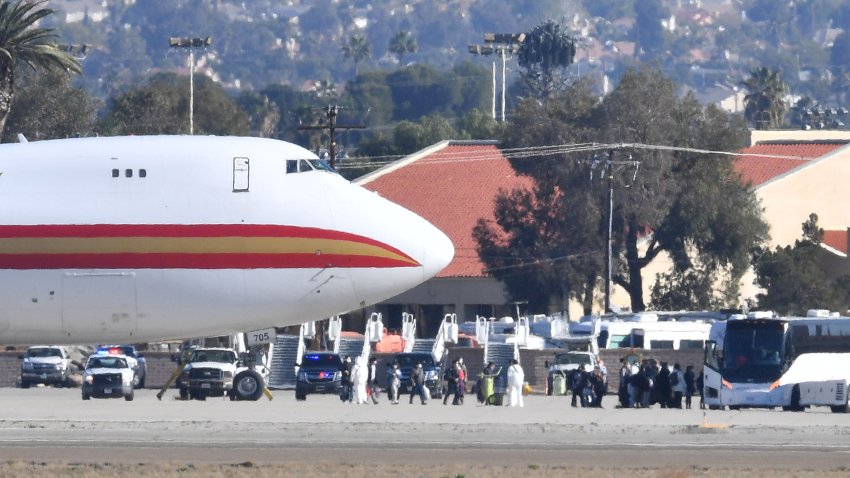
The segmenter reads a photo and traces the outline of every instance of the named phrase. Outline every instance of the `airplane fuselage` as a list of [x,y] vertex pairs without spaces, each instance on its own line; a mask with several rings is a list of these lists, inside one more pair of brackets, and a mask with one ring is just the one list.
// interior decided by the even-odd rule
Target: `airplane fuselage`
[[423,219],[331,173],[297,166],[316,157],[301,147],[262,138],[184,137],[95,138],[37,142],[0,146],[0,343],[86,343],[116,341],[140,342],[222,334],[301,323],[372,304],[407,290],[435,275],[450,260],[454,250],[446,237]]

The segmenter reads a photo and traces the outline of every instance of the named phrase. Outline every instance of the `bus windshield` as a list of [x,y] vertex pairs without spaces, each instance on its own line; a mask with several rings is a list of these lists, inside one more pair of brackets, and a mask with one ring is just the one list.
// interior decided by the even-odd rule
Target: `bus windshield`
[[782,363],[784,336],[784,328],[782,322],[750,322],[728,322],[725,337],[725,348],[722,366],[722,374],[724,378],[732,382],[772,382],[780,378],[782,371]]

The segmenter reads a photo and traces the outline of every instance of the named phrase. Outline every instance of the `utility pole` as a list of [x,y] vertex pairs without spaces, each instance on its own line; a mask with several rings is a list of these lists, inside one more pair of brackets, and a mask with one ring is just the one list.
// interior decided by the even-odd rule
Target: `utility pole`
[[606,168],[608,188],[607,200],[608,204],[606,236],[606,246],[605,265],[606,273],[604,313],[610,312],[611,308],[612,265],[612,246],[613,202],[613,169],[614,149],[608,150],[608,159],[606,163]]
[[337,124],[337,119],[339,111],[341,107],[337,105],[328,105],[325,109],[326,124],[322,124],[314,126],[299,126],[298,131],[309,130],[328,130],[330,135],[329,152],[329,162],[331,169],[336,169],[336,141],[335,132],[339,129],[345,130],[358,129],[365,129],[364,125],[341,125]]
[[591,165],[591,171],[590,178],[593,182],[594,172],[601,162],[603,173],[603,177],[607,184],[607,209],[605,219],[607,223],[605,230],[605,248],[604,259],[605,277],[604,300],[604,313],[611,312],[611,297],[613,285],[613,218],[614,192],[614,182],[615,166],[621,166],[634,167],[635,169],[632,181],[636,180],[638,170],[640,165],[640,161],[633,161],[630,154],[627,161],[620,160],[615,162],[615,148],[609,148],[607,152],[607,159],[603,161],[598,160],[595,155]]
[[189,114],[189,134],[193,136],[194,88],[194,48],[206,47],[212,44],[212,37],[207,37],[203,38],[197,37],[172,37],[168,39],[170,48],[186,48],[189,52],[190,97]]

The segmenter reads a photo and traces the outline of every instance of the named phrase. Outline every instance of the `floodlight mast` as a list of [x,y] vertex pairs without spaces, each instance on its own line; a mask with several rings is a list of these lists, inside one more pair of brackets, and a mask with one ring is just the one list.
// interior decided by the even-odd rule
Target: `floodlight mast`
[[194,128],[194,123],[193,119],[194,113],[194,48],[204,48],[212,44],[212,37],[207,37],[169,37],[169,46],[172,48],[186,48],[189,53],[190,94],[189,117],[189,134],[193,136]]

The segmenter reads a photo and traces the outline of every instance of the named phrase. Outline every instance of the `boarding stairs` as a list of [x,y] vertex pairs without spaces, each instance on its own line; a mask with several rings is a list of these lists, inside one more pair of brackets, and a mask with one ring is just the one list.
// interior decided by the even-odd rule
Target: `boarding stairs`
[[414,351],[415,343],[417,342],[416,337],[416,318],[411,314],[404,312],[402,315],[402,338],[404,341],[404,348],[402,352],[409,353]]
[[270,373],[268,379],[268,388],[273,389],[294,389],[296,380],[296,365],[299,361],[298,355],[300,338],[297,335],[276,335],[270,367]]
[[334,352],[338,354],[342,357],[349,356],[353,360],[359,357],[363,359],[364,363],[369,361],[372,350],[372,344],[382,340],[384,333],[384,328],[382,320],[382,315],[379,313],[372,313],[369,319],[367,319],[363,339],[357,339],[341,337],[341,318],[338,316],[332,317],[329,326],[329,340],[332,340],[334,344]]
[[297,380],[298,366],[306,350],[306,340],[312,339],[316,332],[316,323],[312,321],[301,324],[298,336],[288,335],[277,335],[275,342],[271,346],[271,357],[269,371],[268,387],[276,389],[294,389]]
[[523,334],[527,337],[528,331],[528,323],[527,318],[523,324],[522,320],[517,322],[517,338],[511,343],[498,343],[489,341],[491,326],[491,322],[485,317],[476,316],[476,340],[484,346],[484,366],[493,362],[499,371],[498,382],[506,386],[507,382],[507,371],[510,365],[510,360],[515,360],[520,361],[519,347],[520,347]]

